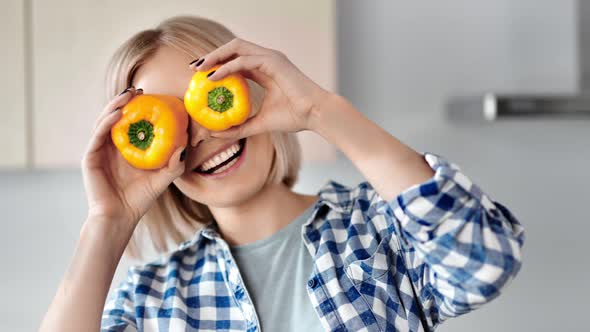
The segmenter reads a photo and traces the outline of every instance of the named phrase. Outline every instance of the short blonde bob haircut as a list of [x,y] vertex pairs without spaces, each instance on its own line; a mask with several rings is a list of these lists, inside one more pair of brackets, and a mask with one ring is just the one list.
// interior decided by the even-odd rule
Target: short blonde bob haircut
[[[113,98],[121,91],[130,86],[139,67],[151,58],[160,47],[165,46],[172,47],[196,59],[208,53],[236,37],[230,30],[221,24],[205,18],[192,16],[178,16],[163,21],[155,28],[139,32],[122,44],[114,54],[107,67],[106,82],[106,93],[109,100]],[[215,221],[208,207],[184,195],[172,182],[150,209],[142,218],[126,250],[129,255],[136,258],[143,258],[146,240],[157,253],[161,254],[173,249],[195,233],[200,228]],[[282,183],[290,188],[297,182],[301,159],[301,151],[298,139],[294,133],[272,132],[271,137],[274,148],[273,159],[270,172],[266,183]],[[260,107],[265,90],[253,81],[248,81],[250,85],[252,108]],[[149,238],[141,235],[147,231]]]

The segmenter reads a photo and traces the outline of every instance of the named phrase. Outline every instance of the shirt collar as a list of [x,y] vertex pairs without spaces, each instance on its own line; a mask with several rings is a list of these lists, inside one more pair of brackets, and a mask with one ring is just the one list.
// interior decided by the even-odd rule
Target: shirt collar
[[219,236],[212,224],[208,224],[203,227],[197,231],[193,237],[181,243],[174,251],[180,251],[184,250],[188,248],[197,246],[199,242],[206,240],[212,240],[214,241],[217,236]]
[[[305,222],[304,227],[312,223],[318,211],[325,205],[331,209],[344,214],[349,214],[353,206],[353,202],[351,189],[342,184],[332,180],[328,180],[325,184],[321,186],[317,193],[319,198],[316,202],[311,215],[309,219]],[[216,241],[220,236],[215,223],[211,223],[198,230],[193,238],[181,243],[175,251],[180,251],[193,246],[203,240],[207,240]]]
[[338,212],[343,213],[350,213],[354,202],[352,198],[351,188],[332,180],[328,180],[318,191],[319,199],[316,204],[316,208],[320,209],[319,208],[323,205],[328,205],[332,209]]

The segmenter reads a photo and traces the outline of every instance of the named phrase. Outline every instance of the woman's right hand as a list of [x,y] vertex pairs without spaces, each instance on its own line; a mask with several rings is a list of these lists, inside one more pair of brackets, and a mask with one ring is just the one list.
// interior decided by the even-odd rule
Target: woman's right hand
[[88,219],[109,220],[128,223],[134,229],[138,221],[148,210],[152,204],[165,190],[172,181],[184,173],[185,167],[184,160],[181,156],[185,147],[180,147],[174,152],[166,166],[157,170],[145,170],[134,168],[123,158],[112,142],[110,132],[112,127],[122,116],[121,108],[136,95],[142,93],[141,89],[136,90],[131,87],[108,103],[97,119],[95,124],[94,131],[82,160],[82,170],[85,189],[88,202]]
[[184,162],[179,159],[186,145],[178,148],[173,154],[165,167],[158,170],[147,170],[137,169],[126,162],[112,142],[110,133],[112,126],[123,116],[120,108],[142,91],[131,88],[112,100],[103,110],[96,121],[95,127],[82,161],[82,173],[89,207],[88,218],[82,229],[72,260],[62,280],[54,298],[41,324],[40,331],[98,331],[100,327],[101,315],[107,295],[122,254],[139,220],[157,198],[175,178],[183,174],[185,167]]

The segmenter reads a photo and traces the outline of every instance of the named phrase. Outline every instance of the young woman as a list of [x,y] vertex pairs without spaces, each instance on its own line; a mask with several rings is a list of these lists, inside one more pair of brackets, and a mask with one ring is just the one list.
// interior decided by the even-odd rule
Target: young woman
[[[98,118],[82,164],[89,210],[71,263],[41,326],[42,331],[126,331],[130,330],[153,331],[429,331],[448,318],[464,314],[495,298],[520,269],[523,229],[508,209],[488,196],[453,164],[436,154],[416,152],[365,117],[344,98],[321,88],[293,65],[284,54],[237,38],[226,28],[209,20],[193,17],[176,17],[163,22],[156,29],[140,32],[123,44],[113,57],[107,76],[108,92],[112,99]],[[250,80],[254,111],[244,124],[219,132],[210,132],[191,120],[186,148],[176,151],[165,168],[155,171],[136,170],[121,159],[108,134],[121,115],[120,108],[136,95],[146,92],[171,95],[182,98],[194,71],[206,71],[217,64],[223,64],[208,78],[215,81],[238,71]],[[341,150],[368,180],[350,188],[329,180],[312,196],[292,192],[301,160],[294,132],[311,129]],[[116,267],[138,224],[148,228],[155,247],[168,253],[159,261],[131,268],[127,278],[104,304]],[[202,166],[233,158],[231,166],[204,174]]]

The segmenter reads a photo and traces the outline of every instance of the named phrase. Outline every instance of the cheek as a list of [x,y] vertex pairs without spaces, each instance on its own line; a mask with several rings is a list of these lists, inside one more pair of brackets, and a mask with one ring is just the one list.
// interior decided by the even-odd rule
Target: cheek
[[205,179],[195,174],[189,173],[176,180],[175,183],[180,190],[186,195],[192,199],[206,205],[219,207],[235,205],[250,198],[262,189],[268,178],[274,156],[274,148],[269,134],[253,136],[249,138],[247,143],[246,160],[235,176],[213,181]]
[[249,174],[258,178],[262,178],[266,179],[268,177],[274,156],[274,148],[270,139],[265,137],[264,139],[259,139],[254,142],[253,146],[254,148],[251,154],[247,156],[248,160],[247,174]]
[[227,181],[228,185],[223,189],[227,196],[231,196],[233,201],[237,201],[246,199],[257,193],[265,184],[269,176],[274,154],[274,148],[269,138],[256,136],[257,137],[251,137],[246,155],[246,162],[240,171],[238,176]]

